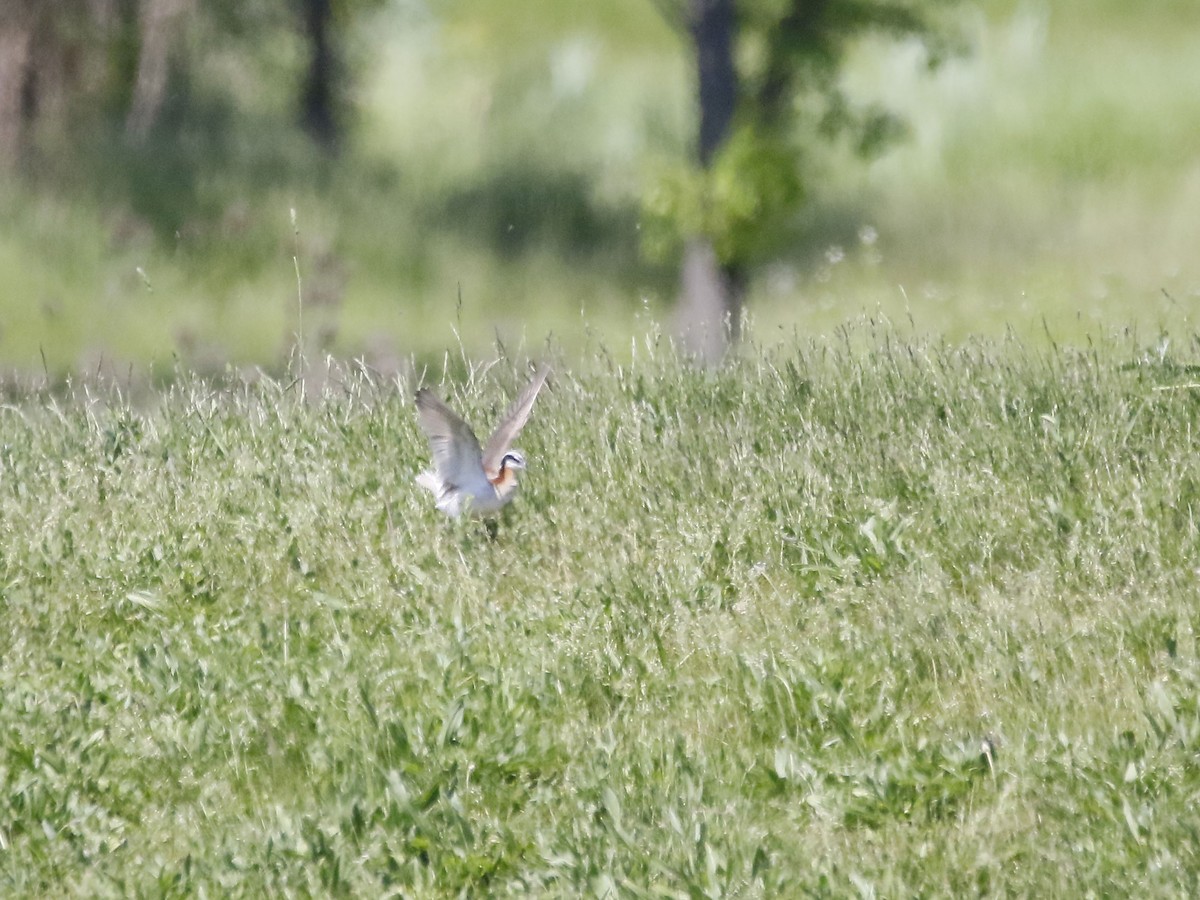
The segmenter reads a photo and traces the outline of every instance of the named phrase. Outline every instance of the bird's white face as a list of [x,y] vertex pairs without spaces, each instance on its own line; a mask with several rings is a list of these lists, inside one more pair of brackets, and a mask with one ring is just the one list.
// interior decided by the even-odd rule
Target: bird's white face
[[509,468],[522,470],[526,469],[526,462],[522,452],[515,450],[510,450],[502,457],[501,464],[501,468]]

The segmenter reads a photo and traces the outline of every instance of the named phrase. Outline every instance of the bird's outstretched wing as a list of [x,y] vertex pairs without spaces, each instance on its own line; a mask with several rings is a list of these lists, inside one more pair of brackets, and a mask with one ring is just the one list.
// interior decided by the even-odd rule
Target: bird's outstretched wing
[[479,442],[467,423],[447,406],[430,389],[422,388],[416,394],[419,424],[429,439],[435,471],[446,486],[460,486],[481,468],[481,452]]
[[482,462],[484,469],[491,477],[497,472],[504,455],[510,449],[513,442],[530,417],[532,408],[537,397],[551,371],[547,364],[540,368],[532,381],[512,404],[488,441],[482,453]]

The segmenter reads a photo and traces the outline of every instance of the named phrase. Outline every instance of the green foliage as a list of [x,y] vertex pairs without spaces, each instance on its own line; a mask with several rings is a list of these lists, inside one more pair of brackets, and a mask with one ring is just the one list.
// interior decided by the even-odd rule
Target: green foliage
[[744,264],[760,261],[779,239],[783,229],[803,194],[796,157],[799,149],[778,135],[766,136],[749,126],[738,129],[723,145],[712,165],[706,169],[682,165],[673,168],[648,191],[643,202],[643,249],[658,262],[677,254],[684,238],[691,235],[709,236],[721,262]]
[[841,89],[840,72],[846,52],[856,40],[871,34],[921,42],[931,68],[952,49],[953,33],[941,12],[947,4],[935,0],[860,2],[853,0],[807,3],[796,0],[739,0],[734,53],[738,81],[735,126],[709,172],[697,164],[680,163],[664,172],[642,200],[649,226],[642,247],[655,260],[677,252],[686,240],[697,235],[710,239],[723,263],[742,269],[775,256],[808,197],[803,187],[811,184],[811,152],[821,144],[845,140],[863,157],[878,155],[906,132],[901,118],[878,103],[857,104]]
[[[310,401],[293,382],[179,379],[135,406],[115,388],[83,383],[64,394],[11,389],[0,416],[0,844],[0,889],[6,896],[620,894],[641,896],[952,895],[1193,895],[1198,885],[1200,686],[1194,563],[1199,546],[1200,461],[1194,451],[1200,340],[1186,335],[1148,350],[1128,339],[1076,349],[1028,350],[1014,340],[950,347],[861,326],[838,338],[747,354],[710,373],[687,369],[658,341],[638,343],[632,363],[615,365],[601,345],[584,371],[560,369],[521,440],[532,467],[496,530],[442,519],[411,479],[429,457],[404,386],[338,367]],[[494,420],[527,373],[503,359],[442,387],[472,423]]]

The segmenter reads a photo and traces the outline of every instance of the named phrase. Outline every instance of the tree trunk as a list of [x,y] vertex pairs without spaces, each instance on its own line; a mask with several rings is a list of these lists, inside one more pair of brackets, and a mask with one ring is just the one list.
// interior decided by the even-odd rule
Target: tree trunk
[[328,153],[335,154],[341,137],[336,112],[337,61],[335,57],[332,33],[332,8],[330,0],[303,0],[303,11],[310,50],[309,65],[302,99],[301,122],[307,133]]
[[739,338],[742,301],[744,296],[744,281],[737,269],[720,263],[710,241],[706,238],[692,238],[685,248],[681,271],[681,295],[678,302],[678,327],[685,349],[706,366],[719,362],[731,341]]
[[[710,239],[697,236],[687,243],[681,270],[681,294],[677,305],[678,327],[685,348],[706,364],[716,363],[723,354],[730,339],[739,334],[743,281],[737,270],[720,262]],[[729,134],[736,109],[738,85],[733,56],[736,16],[734,0],[689,0],[689,27],[696,52],[700,122],[697,149],[700,165],[709,167]]]
[[126,134],[137,143],[145,140],[156,121],[164,99],[168,80],[171,44],[178,29],[178,23],[190,5],[191,0],[141,0],[139,15],[140,46],[137,71],[130,108],[126,120]]
[[28,75],[29,54],[33,30],[26,21],[17,16],[0,18],[0,170],[13,168],[19,158],[21,150],[25,116],[24,101]]
[[733,57],[733,44],[736,25],[734,0],[690,0],[689,27],[696,50],[700,120],[698,151],[700,164],[706,168],[710,165],[716,152],[727,137],[736,107],[737,78]]

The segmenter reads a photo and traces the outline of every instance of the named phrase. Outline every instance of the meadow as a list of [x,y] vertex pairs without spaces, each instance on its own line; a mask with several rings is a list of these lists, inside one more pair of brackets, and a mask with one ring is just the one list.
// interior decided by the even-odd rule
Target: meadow
[[[1193,335],[1147,341],[1129,333],[1067,347],[1009,337],[942,343],[890,324],[860,322],[832,336],[743,351],[712,372],[687,367],[653,334],[614,355],[597,342],[585,366],[561,362],[520,443],[532,466],[492,537],[479,523],[446,521],[411,480],[429,457],[410,402],[414,376],[390,380],[362,366],[334,366],[317,390],[296,378],[180,376],[134,403],[119,384],[76,381],[64,389],[10,388],[0,418],[0,891],[7,896],[1188,896],[1200,891],[1200,659],[1197,655],[1198,351]],[[519,360],[493,353],[485,366],[454,355],[424,376],[473,422],[493,422],[529,374]]]
[[[691,142],[690,76],[681,40],[649,3],[500,5],[470,0],[424,15],[419,4],[390,4],[354,48],[364,58],[348,148],[336,164],[318,159],[295,134],[293,94],[267,81],[229,107],[230,59],[206,53],[175,141],[132,149],[100,127],[80,146],[46,145],[0,188],[0,888],[2,896],[546,896],[579,897],[1198,896],[1200,889],[1200,661],[1196,653],[1200,387],[1197,66],[1191,1],[990,0],[963,11],[969,53],[927,73],[913,47],[864,41],[844,71],[847,95],[898,110],[911,124],[906,140],[871,162],[831,145],[806,162],[811,201],[750,285],[748,340],[719,368],[698,371],[676,357],[668,335],[677,271],[640,253],[639,196]],[[423,380],[483,429],[527,380],[530,356],[557,369],[519,445],[531,462],[521,494],[491,528],[442,518],[412,479],[429,458],[410,397]]]

